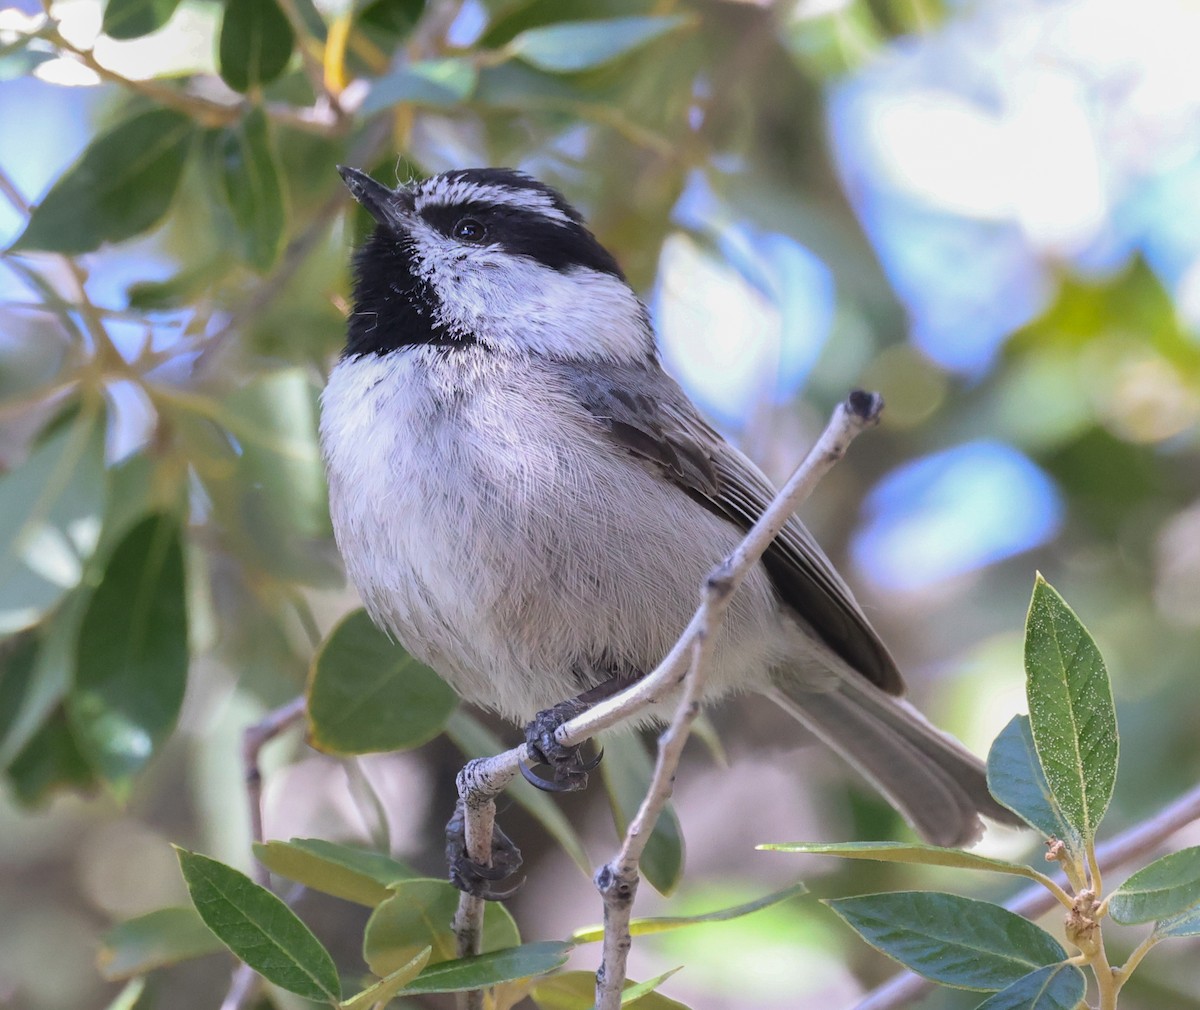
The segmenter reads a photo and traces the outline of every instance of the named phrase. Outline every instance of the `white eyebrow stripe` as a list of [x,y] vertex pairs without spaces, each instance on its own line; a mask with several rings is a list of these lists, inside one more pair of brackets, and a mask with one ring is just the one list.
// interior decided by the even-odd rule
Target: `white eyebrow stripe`
[[474,202],[507,206],[519,209],[532,211],[563,224],[572,224],[572,219],[555,205],[549,195],[538,190],[457,180],[449,183],[437,178],[428,189],[420,187],[415,194],[415,209],[419,213],[428,206],[449,206]]

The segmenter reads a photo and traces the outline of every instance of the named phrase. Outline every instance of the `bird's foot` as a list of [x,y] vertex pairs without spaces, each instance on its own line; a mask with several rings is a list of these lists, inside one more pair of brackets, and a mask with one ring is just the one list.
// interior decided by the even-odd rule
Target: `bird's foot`
[[466,850],[464,806],[460,801],[446,827],[446,851],[450,882],[459,889],[475,897],[491,901],[505,900],[514,895],[523,883],[523,878],[508,888],[501,889],[495,886],[509,878],[519,870],[523,862],[520,850],[497,825],[493,824],[490,866],[471,859]]
[[525,729],[525,740],[538,766],[543,764],[551,768],[552,776],[548,779],[538,774],[521,762],[519,767],[524,778],[537,788],[552,792],[567,792],[583,790],[587,785],[589,772],[597,767],[603,755],[602,749],[592,759],[585,759],[582,754],[582,745],[565,746],[558,741],[555,732],[564,723],[587,709],[589,704],[582,697],[560,703],[548,709],[538,712]]

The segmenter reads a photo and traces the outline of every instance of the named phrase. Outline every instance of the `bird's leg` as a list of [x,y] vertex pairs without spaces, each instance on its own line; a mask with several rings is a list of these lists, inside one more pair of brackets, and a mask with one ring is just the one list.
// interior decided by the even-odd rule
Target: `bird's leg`
[[521,763],[520,770],[524,778],[539,789],[555,792],[579,791],[587,787],[588,773],[598,765],[603,755],[602,749],[592,759],[583,759],[581,745],[565,746],[558,741],[555,734],[559,727],[595,704],[623,690],[638,678],[626,674],[616,675],[573,698],[538,712],[525,729],[525,739],[538,764],[546,764],[552,771],[552,778],[543,778]]
[[520,850],[497,825],[493,824],[491,855],[491,865],[484,865],[471,859],[466,849],[464,803],[459,799],[452,817],[446,826],[446,852],[450,883],[459,889],[478,898],[493,901],[504,900],[516,893],[522,881],[506,889],[497,889],[496,885],[518,871],[523,862]]

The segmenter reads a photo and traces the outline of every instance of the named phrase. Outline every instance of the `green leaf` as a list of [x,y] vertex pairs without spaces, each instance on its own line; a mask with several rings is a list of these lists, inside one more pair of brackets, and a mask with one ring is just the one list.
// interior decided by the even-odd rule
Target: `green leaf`
[[[591,972],[571,971],[556,974],[538,983],[529,995],[542,1010],[591,1010],[595,1003],[595,974]],[[681,969],[677,968],[642,983],[635,983],[627,979],[622,990],[621,1006],[635,1005],[640,1010],[688,1010],[684,1005],[653,990]]]
[[997,736],[989,752],[987,763],[988,787],[995,798],[1048,838],[1053,837],[1062,840],[1074,857],[1083,858],[1084,850],[1079,834],[1068,822],[1053,796],[1036,752],[1028,716],[1016,715]]
[[180,0],[108,0],[103,16],[102,31],[114,39],[132,39],[152,33],[166,24],[179,5]]
[[1063,598],[1038,574],[1026,624],[1025,657],[1030,724],[1037,753],[1053,795],[1063,813],[1085,842],[1090,844],[1111,798],[1117,769],[1118,743],[1115,709],[1108,675],[1102,658],[1092,638]]
[[75,682],[67,699],[67,710],[81,750],[104,780],[121,796],[128,788],[132,776],[142,768],[174,728],[182,704],[189,663],[183,557],[180,529],[170,516],[155,513],[134,526],[113,551],[102,578],[87,605],[77,643]]
[[206,925],[192,906],[180,906],[159,909],[118,924],[103,935],[97,957],[97,963],[101,976],[110,981],[126,979],[160,967],[223,950],[223,944]]
[[275,841],[254,844],[254,852],[260,863],[272,872],[315,890],[373,908],[392,895],[389,885],[416,876],[410,868],[386,855],[318,839],[295,838],[287,842]]
[[979,855],[963,850],[916,843],[882,841],[849,843],[782,843],[758,845],[758,849],[763,850],[832,855],[843,858],[942,866],[991,871],[1038,879],[1039,875],[1029,866],[1008,861]]
[[383,34],[391,47],[408,36],[418,23],[424,10],[424,0],[375,0],[362,6],[357,24]]
[[[727,921],[745,916],[806,893],[809,889],[800,882],[749,902],[711,912],[690,916],[668,917],[651,917],[632,920],[630,924],[631,936],[648,935],[706,923]],[[578,928],[572,935],[571,939],[576,944],[601,941],[603,937],[603,925]]]
[[438,734],[458,702],[455,693],[433,671],[416,661],[375,626],[362,609],[352,612],[328,636],[314,659],[308,690],[310,743],[327,753],[352,754],[407,749],[420,745]]
[[176,191],[196,128],[190,118],[182,113],[158,107],[130,118],[93,140],[78,161],[63,174],[32,212],[26,228],[13,246],[13,250],[41,250],[72,254],[92,251],[105,242],[119,242],[147,231],[164,217]]
[[221,26],[218,50],[218,64],[220,76],[233,90],[244,93],[273,81],[282,73],[290,59],[294,44],[294,34],[290,24],[275,0],[227,0]]
[[[653,771],[653,761],[638,736],[626,733],[605,737],[605,756],[600,765],[618,834],[623,836],[647,792]],[[661,894],[668,895],[678,885],[684,867],[684,844],[680,826],[672,805],[666,805],[648,840],[640,862],[640,868],[647,881]]]
[[438,963],[427,968],[411,983],[400,991],[399,995],[453,992],[484,988],[502,982],[546,974],[565,963],[573,945],[564,941],[541,941],[468,958]]
[[381,1007],[386,1004],[427,966],[433,948],[427,946],[409,961],[385,977],[354,996],[343,1001],[340,1005],[341,1010],[369,1010],[377,1005]]
[[1196,906],[1178,915],[1161,920],[1155,924],[1154,933],[1163,938],[1172,937],[1188,937],[1200,935],[1200,906]]
[[615,18],[590,21],[565,22],[529,29],[519,34],[508,45],[508,51],[526,62],[543,70],[560,73],[577,72],[597,67],[623,56],[689,23],[689,19],[682,15]]
[[261,107],[252,107],[236,125],[209,134],[213,157],[219,169],[220,190],[235,225],[242,259],[257,271],[266,272],[276,263],[282,247],[287,217],[285,198],[285,183],[272,142],[268,120]]
[[1052,936],[1033,923],[997,905],[987,902],[939,892],[912,891],[868,895],[824,901],[871,945],[922,976],[945,985],[972,990],[1001,990],[1022,978],[1033,969],[1066,960],[1066,952]]
[[[363,938],[363,957],[375,974],[385,976],[407,962],[426,946],[432,946],[431,965],[456,958],[456,940],[451,924],[458,905],[460,892],[447,881],[417,877],[393,884],[393,895],[378,905],[368,921]],[[515,922],[503,906],[495,902],[485,904],[481,949],[484,953],[520,944],[520,937]]]
[[146,985],[146,980],[143,976],[130,980],[118,993],[111,1002],[107,1005],[106,1010],[135,1010],[144,992]]
[[454,107],[463,103],[475,90],[478,74],[476,66],[469,60],[457,58],[447,58],[406,63],[372,82],[370,90],[360,107],[360,114],[366,116],[401,103],[408,103],[431,107]]
[[207,926],[239,958],[269,981],[292,993],[317,1001],[339,1000],[342,995],[339,978],[330,954],[283,901],[235,869],[202,855],[177,848],[180,865],[194,905]]
[[1042,967],[1030,973],[987,999],[975,1010],[1074,1010],[1081,1005],[1086,993],[1086,979],[1079,968],[1068,964],[1056,964]]
[[41,620],[82,578],[84,563],[93,551],[99,531],[104,502],[104,429],[99,417],[84,416],[70,424],[61,425],[36,445],[23,464],[0,477],[0,635],[31,626]]
[[1132,924],[1174,917],[1200,904],[1200,846],[1193,846],[1159,858],[1132,875],[1109,896],[1108,910],[1112,918],[1119,923]]
[[65,715],[59,708],[46,720],[12,761],[7,770],[14,794],[19,802],[27,806],[34,806],[45,801],[53,793],[62,788],[84,793],[98,785],[95,773],[81,752]]
[[[590,877],[592,872],[591,864],[577,832],[555,802],[546,792],[539,790],[522,778],[516,778],[505,788],[515,801],[529,812],[559,843],[584,873]],[[450,739],[467,758],[474,758],[495,755],[507,749],[500,739],[493,734],[475,717],[458,707],[446,721],[445,732]]]

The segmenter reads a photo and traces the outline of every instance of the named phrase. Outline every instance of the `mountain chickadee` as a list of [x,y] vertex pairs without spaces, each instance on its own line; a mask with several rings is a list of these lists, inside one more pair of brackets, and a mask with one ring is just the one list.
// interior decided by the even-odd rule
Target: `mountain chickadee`
[[[347,344],[322,396],[321,440],[328,472],[333,529],[348,572],[372,618],[471,702],[529,724],[527,739],[554,774],[544,788],[581,788],[589,766],[552,737],[558,722],[656,667],[688,623],[705,576],[738,542],[775,493],[760,470],[704,421],[683,390],[660,369],[648,314],[611,257],[559,192],[507,168],[452,171],[393,191],[354,168],[339,169],[351,192],[378,224],[358,254]],[[902,700],[902,676],[845,583],[800,521],[793,518],[733,599],[716,645],[706,693],[710,699],[736,691],[763,692],[857,768],[931,843],[968,844],[982,832],[979,813],[1011,823],[1013,816],[989,797],[982,763]],[[451,870],[457,884],[489,896],[487,881],[512,868],[513,854],[481,877]]]

